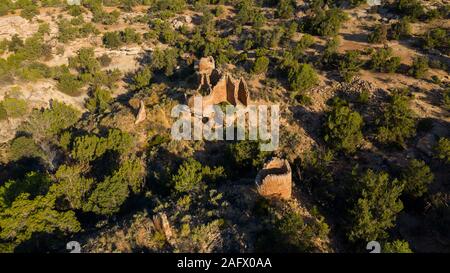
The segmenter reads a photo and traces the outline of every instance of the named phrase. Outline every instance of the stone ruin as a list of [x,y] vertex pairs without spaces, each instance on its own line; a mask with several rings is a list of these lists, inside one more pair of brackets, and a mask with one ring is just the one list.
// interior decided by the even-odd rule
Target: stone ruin
[[[247,106],[249,103],[249,94],[247,85],[245,81],[242,77],[238,80],[234,79],[229,73],[222,72],[215,67],[215,61],[212,56],[201,58],[196,67],[199,78],[199,86],[196,91],[204,95],[203,98],[203,107],[219,104],[223,102],[227,102],[234,106],[240,105]],[[193,106],[193,96],[188,101],[189,106]]]
[[263,169],[259,171],[256,177],[255,181],[257,186],[257,190],[259,194],[267,198],[273,198],[290,199],[292,191],[292,173],[291,168],[289,163],[286,159],[282,159],[275,157],[268,162],[264,165]]

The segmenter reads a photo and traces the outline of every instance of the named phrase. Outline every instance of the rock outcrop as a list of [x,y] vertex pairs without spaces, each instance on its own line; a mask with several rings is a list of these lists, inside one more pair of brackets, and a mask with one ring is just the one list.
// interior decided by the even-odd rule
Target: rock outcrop
[[256,177],[257,190],[259,194],[267,198],[273,198],[290,199],[292,191],[292,173],[290,165],[287,160],[274,157],[268,162],[264,165],[263,170],[260,170]]
[[[223,102],[227,102],[235,106],[239,104],[246,106],[249,104],[249,94],[247,85],[244,79],[242,78],[238,80],[234,79],[230,74],[222,72],[215,67],[215,62],[213,57],[209,56],[210,57],[205,57],[200,60],[197,66],[197,71],[199,78],[199,86],[197,91],[202,94],[206,94],[203,98],[203,107],[210,105],[219,104]],[[189,107],[193,105],[193,97],[188,100]]]
[[157,231],[163,234],[168,242],[172,244],[173,244],[174,240],[174,236],[172,228],[165,213],[160,213],[158,214],[153,216],[152,222],[155,229]]
[[136,125],[142,122],[146,119],[146,111],[144,102],[141,99],[140,104],[140,106],[139,111],[136,117],[135,124]]

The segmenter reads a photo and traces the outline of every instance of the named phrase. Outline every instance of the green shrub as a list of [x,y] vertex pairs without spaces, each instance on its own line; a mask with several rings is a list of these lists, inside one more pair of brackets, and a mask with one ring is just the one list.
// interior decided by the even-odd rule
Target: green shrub
[[359,178],[357,182],[360,194],[351,213],[353,217],[352,226],[348,234],[350,241],[356,242],[360,241],[367,242],[374,240],[387,238],[387,229],[394,227],[397,214],[403,209],[403,205],[400,199],[403,189],[403,184],[396,179],[391,180],[388,174],[383,172],[377,173],[369,169]]
[[60,75],[57,80],[58,80],[57,88],[62,92],[70,96],[77,96],[81,95],[81,91],[80,89],[83,85],[83,83],[79,80],[77,76],[74,75],[69,72],[67,72]]
[[385,253],[413,253],[409,246],[408,242],[399,240],[394,240],[396,241],[386,243],[383,247],[382,252]]
[[447,88],[447,89],[443,91],[443,95],[442,102],[443,107],[447,110],[450,111],[450,88]]
[[419,0],[400,0],[396,2],[396,9],[400,15],[409,17],[414,20],[420,19],[425,13],[422,5]]
[[401,63],[401,58],[392,56],[392,49],[388,47],[384,47],[386,48],[381,48],[376,51],[372,56],[370,63],[370,66],[373,70],[386,73],[393,73],[397,71]]
[[121,39],[125,44],[138,43],[138,44],[141,43],[141,35],[138,33],[132,28],[128,28],[130,27],[126,28],[122,31],[120,32],[121,38]]
[[332,147],[346,153],[354,153],[363,140],[363,136],[361,130],[363,124],[363,120],[359,113],[352,111],[345,101],[335,99],[331,109],[327,114],[324,126],[324,140]]
[[21,10],[20,16],[26,19],[30,20],[37,15],[39,15],[39,11],[37,6],[33,4],[25,7]]
[[358,74],[363,63],[360,59],[360,53],[357,51],[353,50],[345,53],[339,61],[338,65],[338,69],[341,76],[346,82],[349,82]]
[[33,135],[33,138],[41,140],[44,139],[48,140],[52,138],[51,137],[72,126],[77,122],[81,115],[79,111],[63,103],[57,101],[53,101],[50,108],[42,110],[34,109],[28,119],[25,123],[21,125],[20,130],[27,132]]
[[305,21],[303,28],[307,31],[312,34],[316,34],[322,36],[334,36],[338,34],[341,27],[342,23],[346,21],[348,18],[347,14],[343,11],[339,9],[334,8],[325,11],[321,9],[317,10],[315,14],[311,17],[308,17]]
[[69,67],[75,69],[81,74],[94,74],[100,70],[100,65],[98,61],[95,57],[94,48],[81,48],[77,53],[77,55],[69,58]]
[[423,46],[426,49],[438,49],[442,51],[442,52],[446,54],[450,53],[450,31],[446,29],[442,28],[436,28],[428,31],[423,38],[424,41]]
[[263,56],[262,57],[258,57],[255,62],[252,69],[252,73],[257,74],[263,74],[267,72],[269,64],[269,60],[267,57]]
[[420,197],[428,191],[428,187],[432,182],[434,180],[434,176],[430,169],[424,161],[413,159],[408,164],[407,168],[403,172],[401,179],[405,186],[405,192],[410,195],[416,197]]
[[164,70],[166,76],[171,76],[173,73],[178,62],[178,50],[174,48],[166,48],[168,49],[160,50],[158,49],[153,52],[152,56],[151,67],[158,70]]
[[29,158],[34,157],[40,157],[43,155],[42,151],[39,146],[37,146],[33,139],[29,137],[22,136],[22,137],[15,138],[11,143],[10,151],[9,152],[9,156],[10,160],[15,161],[25,157]]
[[122,40],[119,32],[108,32],[104,34],[103,38],[103,42],[104,46],[108,48],[115,49],[120,47],[123,45],[123,41]]
[[407,17],[403,17],[396,23],[391,26],[390,32],[389,34],[390,38],[396,40],[403,39],[411,35],[412,29],[410,22],[410,21]]
[[155,4],[153,6],[153,10],[156,11],[171,11],[176,13],[180,12],[184,10],[186,6],[186,1],[184,0],[157,0]]
[[[32,237],[37,238],[43,234],[48,234],[57,233],[65,235],[77,232],[81,229],[80,225],[73,211],[69,211],[61,212],[56,209],[56,196],[51,194],[40,195],[32,199],[29,193],[22,193],[14,200],[10,206],[0,211],[0,239],[2,242],[3,251],[13,252],[15,247],[31,239]],[[8,250],[5,250],[5,245]]]
[[213,182],[220,178],[224,176],[222,167],[212,169],[207,166],[202,166],[201,163],[191,158],[187,159],[189,160],[183,162],[183,164],[179,168],[176,174],[172,176],[171,181],[177,193],[187,193],[200,192],[206,190],[206,182]]
[[298,61],[299,60],[303,57],[304,53],[304,51],[312,45],[314,44],[314,39],[311,35],[307,34],[304,34],[300,40],[297,43],[293,51],[294,59],[295,57]]
[[126,200],[130,193],[130,190],[135,193],[139,192],[144,180],[144,169],[142,164],[139,160],[136,159],[127,161],[121,165],[119,169],[114,172],[111,176],[107,176],[104,181],[100,181],[89,197],[88,202],[83,206],[83,210],[87,211],[91,211],[97,214],[106,215],[111,215],[119,211],[121,206]]
[[22,99],[13,98],[9,97],[6,97],[2,102],[1,100],[0,105],[6,112],[8,117],[13,118],[20,118],[25,116],[28,112],[28,105],[26,101]]
[[436,153],[435,157],[447,163],[448,164],[450,164],[450,138],[447,138],[443,137],[441,138],[440,138],[436,147],[435,148]]
[[232,163],[231,166],[233,170],[240,171],[253,171],[261,167],[266,159],[267,153],[259,151],[259,141],[251,141],[239,141],[236,143],[231,144],[227,146],[227,155],[231,160]]
[[[264,217],[265,228],[257,235],[256,248],[256,252],[295,253],[313,252],[317,251],[317,247],[314,242],[327,238],[329,231],[329,227],[324,221],[323,216],[319,215],[314,207],[312,210],[313,217],[305,221],[299,212],[292,208],[279,208],[260,202],[260,208]],[[275,245],[273,242],[277,242]]]
[[112,59],[109,55],[105,53],[106,54],[104,54],[100,57],[98,59],[99,62],[102,67],[106,67],[110,65],[112,61]]
[[71,156],[76,159],[83,162],[89,162],[94,160],[100,157],[110,150],[115,151],[121,154],[129,152],[133,144],[133,137],[126,132],[122,132],[117,129],[110,129],[107,137],[99,137],[95,135],[86,135],[75,138],[72,149]]
[[148,86],[149,86],[151,80],[153,76],[153,74],[151,70],[148,66],[146,66],[135,74],[132,79],[132,83],[130,86],[131,90],[135,91],[140,90]]
[[425,77],[428,71],[429,67],[429,61],[427,57],[423,56],[419,56],[419,57],[414,58],[413,63],[408,72],[409,74],[415,78],[420,79]]
[[415,121],[413,117],[413,114],[409,106],[410,98],[406,95],[404,91],[396,91],[391,97],[389,103],[385,108],[382,119],[377,121],[380,126],[378,129],[377,140],[385,144],[395,144],[404,147],[406,140],[414,135],[416,131],[415,126]]
[[92,93],[90,98],[86,100],[86,105],[85,105],[88,110],[93,113],[102,113],[110,109],[110,104],[112,100],[111,96],[110,91],[99,88],[96,88]]
[[340,43],[339,37],[335,36],[334,38],[328,39],[321,57],[321,61],[323,65],[327,66],[331,66],[337,63],[338,57],[338,50]]
[[386,43],[387,41],[388,28],[387,25],[383,24],[380,24],[375,27],[373,31],[369,34],[368,39],[369,43]]
[[287,19],[289,19],[293,17],[294,15],[295,9],[296,4],[295,1],[289,0],[280,0],[279,2],[278,0],[277,10],[276,8],[275,14],[278,18]]
[[95,9],[91,10],[93,13],[93,15],[92,22],[96,23],[100,23],[106,25],[112,25],[117,23],[120,15],[120,11],[115,10],[109,13],[101,9]]
[[0,3],[0,16],[4,16],[4,15],[8,14],[11,9],[12,5],[12,2],[9,0],[5,0]]
[[289,83],[292,90],[291,97],[295,97],[298,93],[306,91],[316,85],[319,81],[317,73],[311,65],[307,64],[298,64],[293,67],[289,70],[288,77]]
[[235,18],[238,23],[244,25],[250,24],[257,28],[258,28],[262,27],[265,23],[266,22],[266,18],[259,8],[255,6],[254,1],[252,0],[242,0],[236,5],[237,11]]

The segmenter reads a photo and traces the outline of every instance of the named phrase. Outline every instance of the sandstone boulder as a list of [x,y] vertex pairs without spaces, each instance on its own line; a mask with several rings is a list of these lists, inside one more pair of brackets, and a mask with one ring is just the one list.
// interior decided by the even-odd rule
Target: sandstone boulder
[[144,102],[141,99],[140,104],[140,108],[138,113],[136,117],[135,123],[136,125],[140,123],[146,119],[146,110]]

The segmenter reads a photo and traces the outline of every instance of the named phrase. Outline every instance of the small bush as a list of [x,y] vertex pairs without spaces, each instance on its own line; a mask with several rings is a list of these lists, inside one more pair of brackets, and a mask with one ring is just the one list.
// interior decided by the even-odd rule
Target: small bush
[[446,54],[450,53],[450,31],[442,28],[436,28],[428,31],[423,38],[424,42],[423,43],[423,47],[426,49],[438,49],[442,51],[442,52]]
[[102,113],[108,110],[109,110],[111,101],[112,101],[111,95],[109,91],[100,88],[96,88],[92,93],[90,98],[86,101],[86,107],[90,112],[95,113]]
[[434,180],[434,176],[430,169],[424,161],[413,159],[408,164],[407,168],[403,172],[401,179],[405,186],[405,192],[415,197],[420,197],[428,191],[428,187],[432,182]]
[[28,112],[28,105],[26,101],[21,99],[13,98],[6,97],[3,101],[0,102],[0,107],[4,109],[4,110],[7,114],[8,117],[13,118],[17,118],[24,117]]
[[450,111],[450,88],[447,88],[447,89],[443,91],[443,95],[442,102],[443,107],[447,110]]
[[381,25],[377,25],[372,32],[372,33],[369,34],[368,39],[369,43],[386,43],[387,41],[388,28],[387,25],[383,24],[379,24]]
[[397,40],[406,38],[411,35],[412,28],[410,22],[411,21],[407,18],[405,17],[401,19],[396,23],[392,25],[390,31],[389,35],[391,40],[392,39]]
[[263,56],[259,57],[258,57],[255,62],[252,69],[252,73],[257,74],[263,74],[267,72],[269,64],[269,60],[267,57]]
[[450,138],[446,138],[442,137],[444,138],[440,138],[437,145],[435,149],[436,153],[435,157],[447,163],[448,164],[450,164]]
[[77,96],[81,95],[81,91],[80,89],[83,85],[83,84],[78,78],[78,77],[68,72],[66,72],[59,76],[58,81],[57,88],[62,92],[70,96]]
[[298,64],[289,70],[288,77],[289,82],[292,89],[291,97],[295,97],[299,92],[306,91],[314,86],[318,83],[319,79],[316,71],[311,65],[307,64]]
[[99,62],[102,67],[106,67],[110,65],[112,61],[112,58],[107,55],[106,53],[104,54],[99,58],[98,59]]
[[11,160],[15,161],[25,157],[31,158],[32,157],[38,157],[42,156],[42,152],[40,148],[36,144],[32,138],[23,136],[21,137],[15,138],[11,143],[11,145],[9,155],[10,160]]
[[403,241],[397,240],[393,242],[389,242],[384,245],[382,251],[384,253],[413,253],[409,246],[408,242],[407,241]]
[[350,82],[353,78],[354,76],[358,75],[360,69],[363,64],[363,63],[360,59],[360,53],[357,51],[352,50],[345,53],[345,55],[339,60],[338,69],[341,76],[346,82]]
[[363,136],[361,130],[363,124],[363,120],[359,113],[352,111],[346,103],[346,102],[335,98],[331,110],[327,113],[324,128],[324,140],[332,147],[346,153],[354,153],[363,140]]
[[419,0],[400,0],[396,2],[396,8],[399,14],[406,17],[406,16],[414,20],[420,19],[425,13],[424,11],[424,7],[422,5]]
[[108,32],[104,34],[103,38],[103,42],[104,46],[108,48],[115,49],[120,47],[123,45],[123,41],[122,40],[119,32]]
[[23,8],[20,14],[20,16],[28,20],[30,20],[37,15],[39,15],[39,11],[37,6],[34,4],[30,5],[29,5]]
[[370,63],[371,70],[372,69],[381,72],[393,73],[396,72],[399,67],[401,63],[401,59],[398,57],[393,57],[392,54],[392,49],[390,48],[381,48],[375,52],[372,56]]
[[295,8],[296,4],[295,1],[289,0],[280,0],[279,2],[278,0],[277,10],[276,8],[275,14],[278,18],[287,19],[289,19],[293,17],[294,16]]
[[420,79],[425,77],[428,71],[429,67],[429,62],[428,58],[423,56],[419,56],[419,57],[414,58],[413,63],[408,72],[410,76],[412,76],[415,78]]
[[164,50],[158,50],[160,49],[155,50],[152,55],[152,60],[151,64],[152,68],[159,70],[164,70],[166,76],[170,76],[173,74],[178,62],[178,50],[174,48],[168,48]]
[[357,178],[356,184],[360,195],[350,213],[353,217],[352,226],[348,235],[350,240],[354,242],[362,241],[363,242],[368,242],[372,240],[383,239],[388,237],[388,229],[394,227],[397,215],[403,208],[403,204],[400,198],[403,188],[403,183],[395,179],[391,180],[388,174],[384,172],[375,172],[369,169],[361,176]]
[[321,9],[317,10],[315,15],[306,19],[303,28],[308,32],[312,34],[316,34],[322,36],[334,36],[338,34],[341,26],[343,22],[345,22],[348,18],[347,14],[343,11],[339,9],[333,8],[335,9],[330,9],[325,11]]
[[385,144],[395,144],[404,147],[406,139],[412,137],[415,133],[415,121],[411,110],[409,106],[410,98],[405,93],[405,91],[397,91],[391,96],[389,104],[385,108],[382,119],[378,121],[379,127],[377,136],[377,140]]

